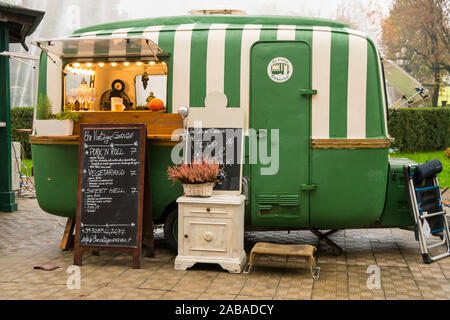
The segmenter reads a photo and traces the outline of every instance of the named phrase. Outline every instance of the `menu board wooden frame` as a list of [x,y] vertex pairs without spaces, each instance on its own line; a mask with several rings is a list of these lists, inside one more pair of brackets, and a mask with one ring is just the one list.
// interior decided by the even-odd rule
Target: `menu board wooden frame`
[[[139,269],[142,252],[143,219],[144,195],[144,183],[146,171],[145,165],[146,163],[147,142],[146,135],[146,124],[80,124],[80,137],[78,161],[78,176],[77,199],[76,224],[74,252],[74,265],[82,266],[82,255],[84,251],[114,251],[132,254],[132,264],[134,269]],[[84,129],[139,129],[139,141],[140,145],[139,156],[139,173],[138,182],[139,186],[138,195],[138,205],[137,228],[136,247],[104,246],[106,245],[93,246],[81,245],[80,240],[81,225],[80,224],[81,219],[82,187],[83,154],[84,138]]]

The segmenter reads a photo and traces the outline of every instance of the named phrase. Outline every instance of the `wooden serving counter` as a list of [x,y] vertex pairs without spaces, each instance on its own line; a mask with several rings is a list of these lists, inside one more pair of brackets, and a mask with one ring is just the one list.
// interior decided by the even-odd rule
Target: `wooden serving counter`
[[74,123],[73,136],[30,136],[30,140],[32,144],[51,144],[74,145],[78,145],[80,136],[80,124],[146,124],[147,128],[147,137],[152,145],[175,145],[181,141],[181,137],[172,135],[174,130],[183,128],[182,118],[178,114],[146,111],[126,111],[120,112],[101,111],[97,112],[83,112],[79,121]]

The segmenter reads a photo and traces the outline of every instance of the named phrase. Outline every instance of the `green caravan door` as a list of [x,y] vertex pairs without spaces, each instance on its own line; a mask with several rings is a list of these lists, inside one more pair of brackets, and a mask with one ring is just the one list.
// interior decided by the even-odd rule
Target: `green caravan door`
[[[311,98],[307,90],[311,88],[310,66],[311,61],[309,44],[301,42],[288,41],[280,42],[262,42],[254,45],[251,52],[250,127],[255,134],[250,133],[249,145],[250,149],[250,187],[251,221],[252,226],[293,227],[309,226],[309,193],[303,190],[310,188],[310,102]],[[265,159],[261,157],[261,152],[269,156]],[[278,160],[275,154],[279,153]],[[277,159],[279,164],[274,163]]]

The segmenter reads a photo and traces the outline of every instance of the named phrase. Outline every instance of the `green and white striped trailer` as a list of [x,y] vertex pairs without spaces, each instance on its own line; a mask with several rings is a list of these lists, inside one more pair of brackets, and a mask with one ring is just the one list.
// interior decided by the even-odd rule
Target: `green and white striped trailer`
[[[390,160],[385,87],[381,60],[373,41],[361,32],[349,29],[345,23],[320,19],[273,16],[206,15],[151,18],[98,25],[76,31],[63,42],[61,63],[126,59],[132,61],[157,50],[167,67],[167,112],[176,114],[180,107],[189,107],[196,120],[217,116],[221,122],[240,112],[243,116],[246,143],[243,176],[248,178],[248,204],[246,208],[246,226],[283,229],[315,228],[334,229],[373,227],[399,227],[415,225],[408,208],[406,191],[402,177],[402,166],[410,160]],[[58,215],[74,217],[76,198],[77,146],[32,143],[38,201],[45,211]],[[150,164],[153,198],[153,215],[157,222],[166,222],[166,237],[176,228],[176,199],[182,191],[171,186],[166,176],[166,167],[171,164],[171,146],[154,146],[150,155]],[[251,145],[248,132],[268,128],[266,140],[271,141],[272,129],[279,129],[279,143],[270,147],[279,149],[279,168],[275,175],[260,174],[268,165],[261,163],[249,164]],[[48,95],[52,101],[63,101],[63,79],[61,71],[46,56],[42,54],[38,93]],[[227,97],[226,111],[214,110],[215,106],[205,106],[205,98],[216,91]],[[51,46],[59,46],[57,40],[37,43],[51,52]],[[83,45],[96,38],[110,44],[105,46]],[[121,39],[134,45],[114,46]],[[55,112],[60,110],[61,105],[54,105]]]

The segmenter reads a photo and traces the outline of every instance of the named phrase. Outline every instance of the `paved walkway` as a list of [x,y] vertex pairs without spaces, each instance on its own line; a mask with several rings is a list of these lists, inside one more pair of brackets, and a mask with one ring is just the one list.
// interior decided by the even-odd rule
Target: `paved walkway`
[[[360,230],[347,230],[336,233],[331,238],[344,249],[345,253],[336,258],[326,244],[321,243],[308,231],[290,232],[256,232],[246,233],[246,250],[248,254],[255,241],[269,241],[281,243],[308,243],[319,246],[318,263],[321,268],[320,281],[313,281],[308,268],[301,260],[281,258],[262,258],[248,277],[238,274],[230,274],[213,265],[197,265],[186,271],[175,271],[173,267],[175,256],[164,244],[161,230],[156,230],[156,258],[143,258],[142,267],[139,271],[131,268],[131,258],[125,254],[102,252],[100,256],[84,254],[84,264],[81,268],[81,290],[69,290],[66,286],[67,276],[66,269],[73,263],[73,251],[60,251],[59,246],[65,224],[65,219],[44,213],[33,199],[19,199],[19,212],[11,213],[0,213],[0,299],[450,299],[450,258],[430,265],[423,265],[418,244],[414,239],[412,232],[398,229]],[[378,265],[381,270],[381,289],[368,290],[366,283],[370,274],[365,272],[370,265]],[[61,267],[53,271],[34,270],[33,266],[38,264],[53,264]]]

